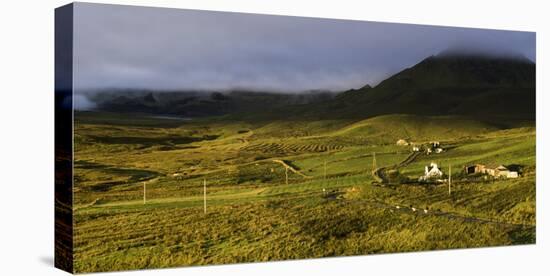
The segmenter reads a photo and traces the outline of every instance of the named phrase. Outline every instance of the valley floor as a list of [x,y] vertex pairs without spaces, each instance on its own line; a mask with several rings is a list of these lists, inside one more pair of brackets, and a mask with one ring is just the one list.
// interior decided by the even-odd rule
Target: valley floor
[[[145,116],[80,111],[75,118],[75,267],[78,272],[106,271],[208,264],[217,264],[445,249],[527,244],[535,243],[535,167],[535,128],[527,126],[505,129],[465,118],[400,115],[381,116],[361,121],[295,121],[247,122],[218,118],[183,120]],[[463,172],[464,165],[477,163],[505,165],[521,169],[521,177],[514,179],[497,179],[471,178]],[[451,195],[446,183],[418,183],[417,178],[424,174],[424,167],[434,162],[451,169],[453,181]],[[422,144],[438,140],[445,150],[438,154],[416,154],[411,159],[411,146],[396,146],[396,141],[403,138]],[[373,172],[382,168],[386,174],[397,173],[398,177],[385,179],[383,184]],[[206,209],[203,203],[206,186]]]

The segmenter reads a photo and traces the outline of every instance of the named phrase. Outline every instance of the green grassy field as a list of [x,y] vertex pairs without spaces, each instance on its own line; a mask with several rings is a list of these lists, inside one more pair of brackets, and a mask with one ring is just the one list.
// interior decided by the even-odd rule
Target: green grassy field
[[[224,117],[187,120],[169,119],[137,114],[130,115],[94,112],[77,112],[75,116],[75,213],[75,270],[84,272],[293,259],[425,250],[525,244],[535,243],[535,127],[528,124],[504,129],[495,125],[466,118],[448,116],[434,117],[406,115],[386,115],[363,120],[280,121],[240,120]],[[437,162],[446,171],[451,165],[453,182],[451,195],[446,184],[394,183],[373,183],[373,152],[376,157],[376,167],[391,167],[405,160],[411,153],[410,146],[397,146],[395,142],[402,137],[419,144],[439,140],[446,151],[440,154],[420,155],[398,171],[405,178],[416,180],[430,162]],[[464,165],[474,163],[500,164],[521,168],[521,178],[498,180],[467,179],[462,173]],[[203,180],[207,190],[206,213],[203,208]],[[146,200],[144,204],[144,185],[146,189]]]

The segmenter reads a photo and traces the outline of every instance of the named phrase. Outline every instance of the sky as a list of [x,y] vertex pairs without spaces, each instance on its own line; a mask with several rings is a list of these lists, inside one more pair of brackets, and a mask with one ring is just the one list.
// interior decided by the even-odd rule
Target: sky
[[76,3],[74,13],[74,85],[76,93],[117,88],[125,89],[192,90],[224,91],[236,89],[293,93],[311,90],[341,91],[361,87],[367,84],[373,86],[392,75],[446,49],[465,48],[499,54],[517,53],[535,61],[535,33],[510,31],[457,28],[404,24],[235,13],[81,3]]

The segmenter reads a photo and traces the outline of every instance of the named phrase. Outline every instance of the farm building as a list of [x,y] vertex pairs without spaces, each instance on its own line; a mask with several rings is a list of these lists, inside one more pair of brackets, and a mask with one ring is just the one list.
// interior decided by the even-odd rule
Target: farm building
[[514,171],[511,171],[506,167],[502,165],[497,165],[499,166],[486,166],[486,174],[490,175],[497,178],[516,178],[518,177],[518,173]]
[[518,172],[514,171],[510,171],[508,170],[504,172],[500,172],[500,176],[502,177],[511,178],[518,178],[519,176]]
[[425,148],[426,155],[430,155],[432,153],[436,153],[438,154],[443,152],[444,151],[442,147],[440,146],[440,142],[434,141],[436,142],[429,142]]
[[437,180],[443,177],[443,172],[439,169],[437,164],[432,162],[429,166],[425,166],[425,174],[419,178],[419,181],[424,182],[424,181]]
[[429,142],[427,149],[427,154],[429,154],[433,152],[436,153],[441,153],[443,152],[443,148],[440,146],[440,142],[438,141],[431,141],[433,142]]
[[416,146],[413,146],[412,149],[413,152],[419,152],[420,151],[420,147]]
[[519,177],[519,176],[518,172],[509,170],[508,168],[502,165],[492,165],[474,164],[476,165],[471,165],[465,166],[465,173],[468,174],[474,174],[478,173],[485,174],[492,176],[496,178],[515,178]]
[[405,146],[409,145],[409,142],[404,139],[399,139],[396,143],[396,145],[401,146]]
[[472,165],[468,165],[464,167],[464,170],[466,174],[470,174],[485,173],[485,165],[479,164],[474,164]]

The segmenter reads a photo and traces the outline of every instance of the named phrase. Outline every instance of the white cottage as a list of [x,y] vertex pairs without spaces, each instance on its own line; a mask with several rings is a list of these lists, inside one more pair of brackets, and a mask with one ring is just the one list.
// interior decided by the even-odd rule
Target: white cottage
[[425,175],[420,177],[419,180],[419,181],[423,182],[422,181],[436,180],[442,178],[443,174],[443,172],[439,169],[437,164],[433,162],[428,166],[425,166]]
[[398,141],[397,139],[396,145],[401,146],[408,146],[409,144],[409,142],[407,140],[403,139],[399,139]]

